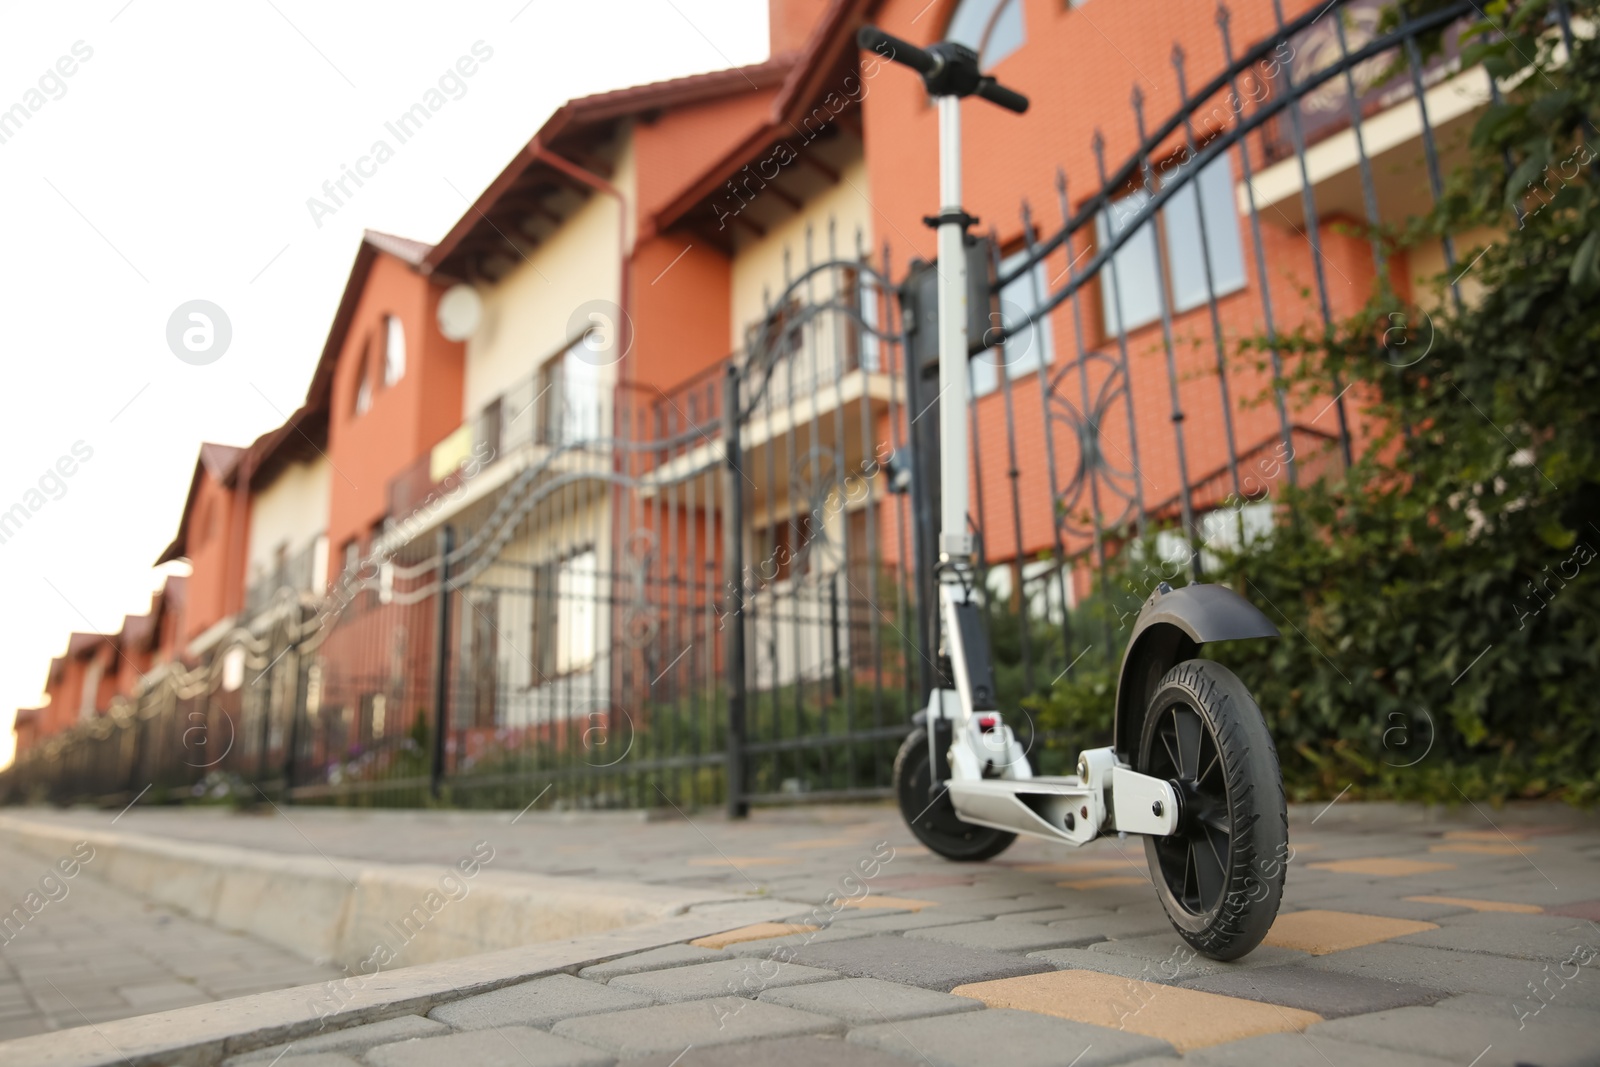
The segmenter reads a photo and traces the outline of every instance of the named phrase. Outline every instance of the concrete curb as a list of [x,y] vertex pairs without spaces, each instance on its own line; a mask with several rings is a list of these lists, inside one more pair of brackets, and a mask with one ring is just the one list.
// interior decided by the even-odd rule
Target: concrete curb
[[776,899],[693,905],[686,913],[645,926],[612,930],[594,935],[357,976],[343,982],[300,987],[0,1042],[0,1062],[10,1067],[166,1067],[209,1067],[232,1055],[301,1038],[325,1029],[341,1029],[407,1014],[424,1014],[439,1005],[525,980],[562,972],[574,973],[581,967],[757,922],[770,921],[805,911],[806,904]]
[[402,957],[407,965],[436,962],[521,945],[577,937],[668,919],[701,905],[745,901],[744,894],[493,870],[493,845],[464,846],[462,855],[452,866],[398,865],[331,857],[298,855],[179,841],[114,830],[82,830],[0,814],[0,839],[55,864],[83,841],[95,850],[81,872],[221,927],[250,934],[311,959],[329,959],[357,973]]

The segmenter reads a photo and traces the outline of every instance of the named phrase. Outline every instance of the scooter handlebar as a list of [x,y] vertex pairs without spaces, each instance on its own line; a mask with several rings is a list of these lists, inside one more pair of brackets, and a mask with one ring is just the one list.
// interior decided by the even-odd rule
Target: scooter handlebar
[[1015,91],[1002,86],[991,77],[985,76],[980,82],[975,94],[1003,108],[1021,115],[1028,110],[1030,102],[1027,97]]
[[862,49],[874,52],[888,60],[904,65],[922,74],[930,92],[959,96],[976,95],[1017,114],[1025,113],[1030,105],[1027,97],[996,82],[993,77],[978,74],[975,52],[948,43],[938,46],[942,51],[935,53],[918,47],[868,24],[857,31],[857,43]]
[[939,66],[939,60],[929,52],[870,25],[859,28],[856,41],[862,49],[875,52],[889,60],[907,66],[921,74],[926,75],[934,71]]

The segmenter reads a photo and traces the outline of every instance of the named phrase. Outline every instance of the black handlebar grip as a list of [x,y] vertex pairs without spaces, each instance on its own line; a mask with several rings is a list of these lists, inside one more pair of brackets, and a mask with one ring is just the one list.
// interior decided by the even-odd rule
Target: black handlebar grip
[[1029,109],[1030,101],[1026,96],[999,85],[993,78],[985,76],[980,82],[975,94],[1001,107],[1022,115]]
[[924,75],[929,74],[939,65],[938,59],[932,54],[905,41],[888,34],[874,26],[862,26],[857,33],[857,43],[862,49],[875,52],[889,60],[909,67]]

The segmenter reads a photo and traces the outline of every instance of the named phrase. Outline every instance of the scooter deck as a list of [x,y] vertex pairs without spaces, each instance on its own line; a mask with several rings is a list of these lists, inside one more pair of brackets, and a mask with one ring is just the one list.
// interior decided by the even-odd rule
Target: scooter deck
[[1027,834],[1073,845],[1084,845],[1098,836],[1099,828],[1092,788],[1075,776],[1006,779],[951,780],[947,783],[956,812],[963,821],[1016,833]]

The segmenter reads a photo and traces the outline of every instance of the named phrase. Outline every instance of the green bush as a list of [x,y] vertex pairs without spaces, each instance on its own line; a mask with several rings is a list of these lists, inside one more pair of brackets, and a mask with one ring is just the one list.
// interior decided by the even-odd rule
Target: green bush
[[[1488,22],[1471,33],[1463,62],[1483,62],[1509,89],[1475,124],[1470,162],[1451,175],[1437,209],[1388,239],[1397,246],[1489,226],[1502,233],[1469,269],[1478,294],[1458,308],[1448,294],[1431,316],[1380,290],[1364,311],[1330,332],[1276,339],[1300,371],[1282,383],[1302,392],[1332,378],[1358,383],[1383,431],[1349,469],[1295,488],[1280,477],[1269,486],[1279,521],[1268,542],[1236,555],[1220,551],[1208,579],[1228,584],[1269,614],[1285,637],[1211,649],[1250,684],[1270,722],[1292,797],[1363,795],[1459,802],[1465,798],[1560,795],[1577,804],[1600,800],[1600,610],[1594,598],[1600,528],[1600,220],[1591,116],[1600,115],[1600,45],[1580,37],[1564,62],[1552,2],[1487,5]],[[1111,711],[1114,663],[1082,663],[1040,703],[1040,719],[1053,730],[1103,729]],[[1148,549],[1121,553],[1112,585],[1149,592]],[[1596,0],[1570,3],[1574,19],[1596,18]],[[1457,247],[1460,271],[1480,250]],[[1240,353],[1258,359],[1264,339]]]

